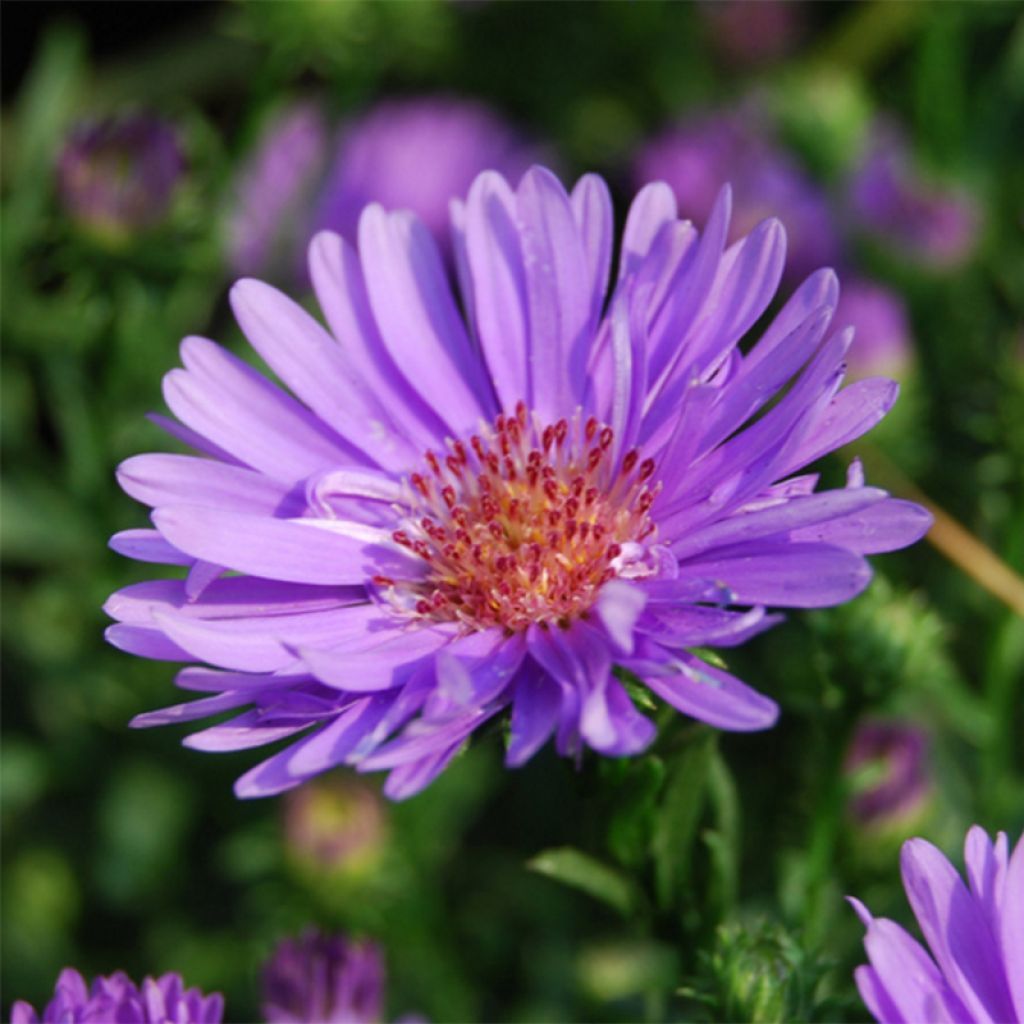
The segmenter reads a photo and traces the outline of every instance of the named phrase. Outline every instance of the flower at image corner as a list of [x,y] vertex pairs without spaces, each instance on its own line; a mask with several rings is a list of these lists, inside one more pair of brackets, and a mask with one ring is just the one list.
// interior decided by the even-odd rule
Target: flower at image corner
[[375,943],[353,941],[339,935],[324,935],[314,930],[308,930],[301,935],[281,941],[264,966],[262,974],[263,997],[262,1012],[267,1024],[377,1024],[382,1020],[384,997],[385,971],[382,952]]
[[859,900],[849,898],[867,930],[864,943],[870,964],[856,968],[855,977],[860,994],[874,1018],[883,1024],[902,1022],[997,1022],[1009,1024],[1024,1022],[1024,836],[1010,855],[1006,833],[999,833],[994,844],[984,829],[974,825],[965,840],[967,885],[943,854],[925,839],[910,839],[904,844],[901,856],[902,877],[907,896],[931,955],[895,921],[873,917]]
[[931,523],[926,510],[866,485],[855,461],[844,488],[819,492],[807,465],[865,433],[886,414],[898,392],[894,382],[875,378],[841,388],[851,331],[830,329],[839,286],[831,270],[814,273],[790,296],[758,342],[744,352],[738,344],[772,301],[783,269],[785,235],[774,220],[727,247],[731,195],[724,189],[703,233],[678,218],[672,191],[657,183],[642,190],[630,208],[614,277],[612,204],[602,179],[586,175],[568,195],[551,172],[534,167],[514,189],[496,173],[483,173],[452,213],[460,293],[454,294],[433,237],[413,215],[371,205],[361,216],[357,246],[321,233],[310,249],[311,277],[328,326],[266,284],[242,280],[230,296],[242,330],[292,395],[210,340],[189,337],[182,345],[183,366],[165,376],[164,395],[177,420],[156,419],[199,455],[146,454],[127,460],[117,474],[126,492],[151,507],[154,529],[128,530],[111,539],[115,550],[140,560],[185,567],[185,577],[136,584],[111,595],[109,641],[128,652],[159,660],[205,663],[180,670],[176,683],[200,699],[136,717],[136,727],[186,722],[233,710],[235,716],[185,739],[196,750],[231,751],[290,741],[235,784],[242,798],[277,794],[339,764],[390,772],[384,792],[402,799],[430,784],[477,729],[496,715],[511,715],[506,764],[521,766],[552,738],[560,755],[631,755],[648,747],[656,732],[623,685],[644,686],[683,713],[725,730],[764,730],[777,720],[777,704],[688,649],[736,646],[780,620],[768,607],[814,608],[849,601],[871,580],[866,554],[901,548],[919,538]]
[[61,973],[56,984],[53,998],[44,1009],[41,1017],[29,1003],[20,1000],[13,1005],[10,1018],[13,1024],[82,1024],[90,1022],[116,1022],[126,1024],[221,1024],[224,1007],[223,997],[218,993],[204,996],[197,988],[185,989],[181,976],[175,973],[168,973],[156,979],[147,976],[139,987],[120,971],[108,976],[97,976],[89,987],[79,972],[67,967]]

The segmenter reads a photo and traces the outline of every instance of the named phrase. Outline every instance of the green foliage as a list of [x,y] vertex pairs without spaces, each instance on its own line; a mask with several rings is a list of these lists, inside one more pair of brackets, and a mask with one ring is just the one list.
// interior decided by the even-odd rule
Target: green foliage
[[[1024,821],[1024,627],[988,590],[927,546],[875,559],[877,578],[861,598],[837,608],[801,614],[737,650],[700,652],[780,702],[780,725],[765,734],[721,734],[683,718],[627,673],[618,673],[638,708],[659,724],[658,742],[644,755],[622,761],[585,755],[577,766],[546,751],[519,772],[503,768],[499,727],[479,738],[427,793],[401,806],[380,805],[381,833],[356,869],[331,870],[293,848],[285,799],[241,803],[230,789],[253,752],[210,757],[180,748],[181,731],[130,732],[131,716],[177,699],[170,666],[131,658],[104,645],[102,602],[112,590],[153,574],[106,549],[111,532],[145,524],[145,512],[117,491],[113,470],[128,455],[173,446],[143,415],[161,407],[160,376],[176,364],[179,338],[204,333],[246,355],[226,305],[225,222],[240,161],[265,115],[289,99],[309,95],[342,120],[382,96],[440,91],[481,98],[537,136],[566,178],[588,169],[608,175],[623,219],[633,147],[673,117],[758,94],[793,152],[837,202],[874,116],[902,119],[923,167],[974,191],[986,225],[976,256],[962,269],[932,273],[852,236],[844,260],[901,292],[909,307],[918,356],[897,412],[871,444],[1020,576],[1024,570],[1024,250],[1021,230],[1024,27],[1013,4],[866,3],[799,7],[804,36],[790,57],[755,69],[730,64],[715,48],[700,4],[353,3],[241,3],[183,9],[181,32],[97,60],[99,40],[73,18],[47,26],[25,77],[5,100],[0,249],[3,605],[2,898],[3,1011],[18,997],[44,1003],[61,966],[141,975],[177,968],[193,983],[226,992],[230,1020],[258,1019],[258,964],[279,938],[310,923],[378,938],[389,953],[389,1016],[416,1011],[433,1020],[847,1020],[865,1016],[851,983],[863,932],[842,895],[861,894],[875,911],[908,921],[897,869],[898,845],[913,829],[954,852],[970,822],[1019,834]],[[53,170],[61,142],[75,120],[148,104],[175,120],[184,137],[189,171],[164,224],[114,242],[79,229],[60,208]],[[908,718],[929,730],[934,791],[915,819],[868,830],[851,818],[844,756],[859,722],[871,716]],[[845,469],[836,459],[819,468],[835,482]]]

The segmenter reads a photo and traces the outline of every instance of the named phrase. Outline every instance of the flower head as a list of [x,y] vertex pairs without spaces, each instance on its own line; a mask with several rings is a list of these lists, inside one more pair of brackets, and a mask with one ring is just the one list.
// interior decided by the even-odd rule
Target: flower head
[[166,215],[175,189],[186,167],[177,132],[168,121],[146,114],[134,114],[81,124],[70,134],[60,155],[57,167],[58,187],[62,201],[75,220],[96,233],[116,239],[159,222]]
[[875,767],[879,772],[854,794],[850,807],[853,816],[865,825],[879,825],[913,814],[927,798],[931,788],[931,781],[927,763],[928,751],[928,735],[923,729],[904,722],[867,720],[858,727],[845,760],[845,772],[851,777]]
[[864,279],[855,279],[845,284],[835,316],[838,322],[854,326],[856,333],[849,355],[849,372],[852,380],[875,376],[885,376],[900,379],[906,376],[914,357],[910,327],[905,305],[898,294],[878,283]]
[[282,941],[263,968],[263,1015],[268,1024],[376,1024],[382,1019],[385,977],[383,956],[378,946],[369,942],[355,942],[340,936],[329,936],[310,930],[295,938]]
[[197,988],[185,989],[180,975],[170,972],[157,979],[146,977],[139,987],[120,971],[107,977],[97,976],[89,987],[80,973],[72,968],[65,968],[57,980],[53,999],[46,1006],[41,1017],[31,1005],[22,1001],[15,1002],[11,1012],[12,1024],[84,1024],[115,1021],[124,1024],[219,1024],[223,1015],[223,998],[218,992],[205,997]]
[[875,126],[869,145],[850,182],[850,206],[857,225],[885,240],[922,265],[938,269],[952,269],[964,263],[976,247],[981,225],[981,214],[976,200],[964,190],[938,184],[923,177],[913,165],[905,137],[894,125],[883,122]]
[[909,839],[902,848],[901,863],[904,888],[932,956],[900,926],[888,919],[874,918],[859,900],[850,900],[867,929],[865,945],[870,964],[857,968],[855,976],[860,994],[875,1019],[886,1024],[903,1021],[1024,1022],[1024,863],[1024,837],[1010,856],[1006,834],[1000,832],[994,844],[983,829],[974,825],[967,834],[965,846],[968,886],[937,847],[922,839]]
[[442,96],[429,96],[382,102],[342,130],[333,167],[329,173],[314,218],[314,228],[333,230],[354,241],[362,209],[370,202],[378,202],[388,209],[409,209],[417,215],[443,246],[448,238],[449,202],[454,197],[464,195],[478,174],[493,169],[509,177],[518,177],[536,156],[517,133],[496,114],[478,102]]
[[775,723],[776,704],[686,648],[736,645],[779,621],[765,606],[820,607],[851,599],[872,575],[864,554],[902,548],[928,529],[928,512],[865,484],[855,462],[845,488],[821,493],[804,467],[869,430],[892,406],[897,385],[877,378],[840,390],[851,331],[828,331],[839,288],[831,271],[816,272],[794,292],[758,343],[745,352],[738,344],[773,299],[784,264],[784,231],[771,219],[728,247],[730,196],[724,189],[702,235],[681,219],[667,185],[642,189],[628,214],[618,273],[611,282],[612,208],[602,179],[587,175],[568,195],[551,172],[534,167],[514,190],[497,173],[483,173],[452,213],[461,296],[455,297],[434,239],[415,216],[371,205],[359,220],[358,249],[334,234],[320,234],[310,247],[311,276],[329,328],[276,290],[251,280],[232,291],[233,308],[248,338],[293,396],[209,340],[186,338],[180,368],[165,378],[165,399],[180,422],[157,420],[202,455],[141,455],[121,465],[118,479],[129,494],[153,507],[154,530],[130,530],[111,539],[114,549],[138,559],[188,567],[187,577],[132,585],[110,597],[111,643],[144,657],[209,664],[180,671],[177,684],[207,697],[136,718],[137,727],[187,721],[235,709],[238,716],[189,736],[187,746],[210,751],[239,750],[290,738],[293,742],[239,779],[235,792],[246,797],[276,794],[341,763],[391,772],[384,792],[398,799],[420,790],[441,772],[474,729],[511,710],[508,765],[522,765],[553,736],[560,754],[632,755],[652,742],[655,726],[634,707],[624,682],[645,686],[683,712],[726,730],[763,729]]
[[234,201],[227,228],[227,256],[230,267],[237,275],[261,273],[282,263],[290,270],[297,246],[307,241],[309,207],[313,190],[322,171],[327,149],[327,125],[318,108],[310,103],[297,103],[277,113],[266,126],[254,152],[247,160],[234,186]]
[[[767,217],[779,217],[788,236],[787,279],[795,283],[817,268],[837,261],[841,247],[827,197],[786,152],[776,146],[763,126],[764,116],[753,106],[732,111],[707,113],[680,124],[646,144],[634,162],[634,182],[664,181],[674,190],[682,214],[706,225],[723,181],[732,183],[734,203],[730,241],[745,236]],[[711,5],[729,9],[728,3]]]

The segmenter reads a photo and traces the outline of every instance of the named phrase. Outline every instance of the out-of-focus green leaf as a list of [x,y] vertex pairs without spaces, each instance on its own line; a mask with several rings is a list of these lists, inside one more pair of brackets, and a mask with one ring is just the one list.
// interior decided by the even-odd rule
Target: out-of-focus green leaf
[[697,826],[704,807],[708,774],[716,740],[714,733],[709,730],[694,730],[683,748],[666,758],[668,778],[660,805],[657,810],[651,848],[655,870],[655,893],[658,907],[665,910],[673,904],[688,876]]
[[624,917],[629,918],[640,904],[640,894],[635,884],[628,876],[581,851],[571,847],[562,847],[543,851],[529,860],[526,865],[532,870],[582,891],[614,908]]
[[581,986],[588,995],[602,1002],[606,1002],[640,994],[668,990],[674,982],[679,970],[679,952],[674,948],[661,943],[646,941],[635,941],[595,946],[584,949],[577,959],[577,971]]

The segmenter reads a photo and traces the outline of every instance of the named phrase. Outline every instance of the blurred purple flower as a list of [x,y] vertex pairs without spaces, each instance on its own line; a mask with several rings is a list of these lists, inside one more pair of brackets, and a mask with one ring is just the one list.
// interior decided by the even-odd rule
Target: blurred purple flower
[[135,718],[135,726],[163,725],[245,708],[237,717],[189,736],[187,746],[225,752],[296,739],[237,781],[242,798],[277,794],[341,763],[390,772],[385,794],[405,798],[429,784],[484,722],[511,709],[507,765],[523,765],[553,736],[559,753],[579,758],[585,745],[609,757],[634,754],[651,744],[655,725],[638,712],[623,681],[645,686],[684,713],[723,729],[760,730],[776,722],[777,704],[687,649],[738,644],[779,621],[765,606],[822,607],[850,600],[871,580],[866,554],[901,548],[921,537],[931,522],[926,510],[865,485],[856,463],[844,489],[815,493],[818,477],[800,470],[875,426],[894,403],[898,386],[877,378],[840,390],[851,332],[828,333],[839,286],[832,271],[816,272],[791,296],[756,345],[738,346],[775,297],[784,262],[785,234],[773,219],[727,249],[731,194],[724,189],[702,233],[678,218],[672,191],[660,183],[641,190],[626,219],[619,272],[610,276],[614,232],[611,199],[602,179],[586,175],[568,195],[553,174],[534,167],[513,190],[497,173],[482,174],[452,212],[460,292],[455,294],[432,236],[414,215],[370,205],[359,220],[358,250],[335,234],[320,234],[310,248],[311,277],[330,330],[267,284],[242,280],[230,296],[242,330],[294,397],[209,340],[186,338],[180,368],[165,377],[165,399],[181,423],[158,421],[205,456],[147,454],[122,463],[118,478],[128,494],[153,507],[154,530],[129,530],[112,538],[114,550],[145,561],[188,566],[188,577],[131,585],[108,599],[111,643],[147,658],[211,663],[179,672],[178,685],[211,696]]
[[1022,1024],[1024,1017],[1024,838],[1009,857],[1006,833],[999,833],[994,845],[983,828],[973,826],[964,843],[969,888],[943,854],[925,839],[909,839],[902,848],[901,867],[906,894],[932,955],[894,921],[873,917],[859,900],[849,898],[867,929],[865,946],[870,964],[856,968],[855,977],[860,994],[872,1015],[883,1024],[903,1022],[973,1022]]
[[793,0],[701,0],[696,8],[709,29],[713,46],[729,63],[739,66],[760,66],[773,62],[789,52],[802,34],[804,18],[804,5]]
[[880,770],[879,775],[871,779],[869,785],[854,794],[850,806],[851,812],[862,824],[871,826],[884,824],[913,814],[927,798],[931,790],[931,779],[928,764],[928,735],[923,729],[904,722],[867,720],[858,726],[845,761],[845,771],[848,777],[875,766]]
[[138,987],[121,971],[107,977],[97,976],[88,988],[80,972],[66,967],[58,978],[53,999],[46,1006],[41,1017],[31,1005],[22,1001],[15,1002],[11,1012],[11,1024],[100,1024],[111,1021],[120,1024],[219,1024],[223,1015],[223,998],[218,992],[205,997],[197,988],[185,989],[180,974],[168,973],[157,979],[146,977]]
[[327,936],[310,929],[298,937],[280,943],[263,969],[263,1015],[268,1024],[379,1024],[383,1014],[385,971],[382,953],[376,943],[355,942],[340,936]]
[[682,215],[704,225],[710,216],[721,182],[729,182],[733,188],[734,206],[730,241],[748,235],[765,217],[777,217],[786,229],[788,242],[786,280],[795,283],[818,268],[839,261],[840,240],[826,196],[788,154],[771,141],[763,123],[765,116],[752,105],[738,110],[705,114],[675,126],[648,143],[636,157],[633,170],[634,183],[664,180],[675,192]]
[[493,169],[509,178],[518,178],[538,155],[535,150],[494,112],[478,102],[442,96],[427,96],[382,102],[342,130],[333,167],[329,174],[314,216],[314,230],[332,230],[355,242],[360,215],[367,204],[377,202],[389,209],[415,212],[442,246],[448,245],[449,205],[451,198],[465,195],[477,174]]
[[850,181],[849,202],[858,227],[876,235],[902,250],[906,257],[936,269],[952,269],[964,263],[971,255],[977,243],[981,225],[981,212],[975,199],[963,189],[941,186],[922,177],[913,166],[906,138],[893,124],[883,122],[875,126],[864,157]]
[[321,871],[357,871],[371,861],[381,848],[387,831],[387,823],[382,803],[375,790],[366,784],[348,779],[328,778],[319,783],[315,782],[288,793],[284,809],[285,833],[289,849],[297,858]]
[[177,131],[171,123],[158,117],[140,113],[84,123],[72,130],[59,157],[57,167],[58,190],[65,208],[74,219],[91,230],[116,239],[156,224],[166,216],[175,189],[186,167]]
[[854,278],[843,285],[835,317],[836,324],[854,327],[856,334],[848,356],[850,379],[862,379],[875,376],[888,376],[899,380],[905,377],[914,359],[913,345],[906,307],[899,295],[885,286],[869,280]]
[[230,268],[237,275],[264,273],[284,267],[291,272],[297,248],[308,241],[309,208],[326,160],[329,130],[319,109],[310,102],[299,102],[277,113],[266,126],[254,151],[245,162],[233,187],[233,203],[227,228],[227,257]]

